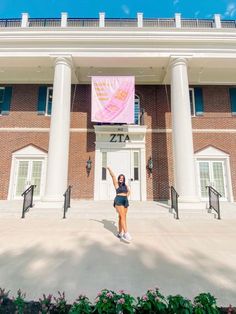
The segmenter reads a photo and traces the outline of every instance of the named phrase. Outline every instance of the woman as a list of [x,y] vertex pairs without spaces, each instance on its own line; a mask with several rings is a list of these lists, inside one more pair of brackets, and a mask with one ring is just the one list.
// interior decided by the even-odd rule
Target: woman
[[130,196],[130,191],[128,187],[125,182],[125,176],[122,174],[119,175],[117,180],[112,170],[111,170],[108,166],[107,168],[112,178],[113,184],[116,190],[116,196],[114,200],[114,206],[119,215],[119,232],[117,235],[117,237],[122,239],[126,242],[130,242],[132,239],[129,233],[128,234],[126,218],[129,204],[128,199],[129,194]]

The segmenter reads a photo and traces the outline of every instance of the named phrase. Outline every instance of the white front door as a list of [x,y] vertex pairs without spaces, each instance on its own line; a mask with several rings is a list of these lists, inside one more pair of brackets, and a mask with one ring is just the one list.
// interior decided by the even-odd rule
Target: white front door
[[36,185],[36,187],[34,191],[34,196],[37,200],[41,195],[42,188],[43,160],[17,160],[16,165],[16,170],[14,179],[13,190],[13,198],[16,199],[21,199],[21,194],[31,185]]
[[119,174],[123,174],[126,179],[126,184],[130,187],[131,193],[129,199],[132,200],[140,200],[140,160],[139,151],[123,150],[114,150],[105,151],[105,150],[101,152],[102,166],[101,172],[100,191],[100,200],[113,200],[116,194],[115,189],[113,185],[111,177],[106,169],[107,166],[109,166],[117,177]]
[[227,181],[225,167],[225,162],[221,160],[200,160],[202,161],[198,161],[199,182],[201,199],[206,200],[208,196],[207,188],[205,187],[209,185],[216,189],[222,196],[221,200],[227,200],[228,196],[227,189]]

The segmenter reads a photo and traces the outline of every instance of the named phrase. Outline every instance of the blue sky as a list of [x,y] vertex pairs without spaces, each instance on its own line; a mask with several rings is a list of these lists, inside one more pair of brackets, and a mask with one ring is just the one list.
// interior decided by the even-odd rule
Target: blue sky
[[60,12],[68,12],[69,17],[92,18],[97,18],[99,12],[106,12],[106,17],[111,18],[115,17],[120,18],[134,18],[137,12],[143,12],[144,17],[165,18],[173,18],[175,13],[181,13],[183,18],[212,18],[215,13],[221,14],[221,19],[236,19],[236,0],[201,0],[197,1],[185,0],[98,0],[16,0],[0,0],[0,18],[20,17],[22,12],[28,12],[31,17],[60,17]]

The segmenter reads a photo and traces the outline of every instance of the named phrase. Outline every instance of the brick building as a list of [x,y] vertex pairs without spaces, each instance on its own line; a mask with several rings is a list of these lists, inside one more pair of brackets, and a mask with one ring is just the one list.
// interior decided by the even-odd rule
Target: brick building
[[[60,19],[31,19],[26,13],[19,19],[0,21],[0,143],[1,150],[0,169],[0,199],[18,199],[29,184],[37,184],[35,198],[44,201],[60,201],[68,185],[72,185],[72,199],[112,199],[115,193],[106,169],[109,164],[116,173],[125,173],[131,188],[131,200],[161,200],[169,198],[169,186],[174,185],[180,196],[180,203],[196,203],[207,198],[206,185],[211,184],[222,194],[222,200],[234,201],[236,194],[235,174],[236,168],[236,27],[234,21],[222,21],[217,14],[213,20],[185,20],[177,13],[173,19],[145,19],[139,12],[136,19],[123,20],[105,19],[105,14],[101,13],[98,19],[71,19],[63,12]],[[92,75],[107,76],[135,75],[135,125],[101,125],[91,122],[91,79]]]

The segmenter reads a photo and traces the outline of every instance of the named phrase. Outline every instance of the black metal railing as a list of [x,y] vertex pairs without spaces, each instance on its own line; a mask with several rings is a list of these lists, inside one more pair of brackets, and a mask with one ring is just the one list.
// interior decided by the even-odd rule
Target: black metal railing
[[5,27],[3,28],[9,27],[13,27],[11,28],[17,27],[21,27],[21,19],[17,18],[12,18],[14,19],[0,19],[0,28]]
[[177,192],[173,186],[170,187],[171,195],[171,210],[172,208],[175,212],[175,215],[176,219],[179,219],[178,203],[178,198],[179,196]]
[[33,207],[33,198],[34,190],[36,186],[37,185],[32,185],[24,191],[24,192],[20,195],[24,197],[23,204],[22,213],[22,217],[20,218],[25,218],[25,214],[28,210],[29,208]]
[[222,195],[216,190],[211,186],[206,186],[207,190],[208,188],[209,205],[209,210],[213,209],[214,210],[216,211],[218,218],[219,219],[221,219],[220,212],[220,204],[219,199]]
[[69,185],[65,193],[63,194],[64,198],[64,208],[63,219],[67,218],[66,217],[66,213],[71,206],[70,207],[71,192],[72,186]]
[[[118,28],[130,28],[130,27],[139,29],[138,24],[137,18],[105,18],[104,23],[105,29]],[[26,27],[33,28],[57,28],[62,27],[61,18],[29,18]],[[143,18],[142,28],[176,28],[176,22],[175,18]],[[215,20],[211,19],[180,19],[181,28],[195,29],[200,28],[209,29],[216,28]],[[97,18],[67,18],[67,27],[74,28],[98,28],[100,25],[100,20]],[[0,29],[5,28],[15,28],[22,27],[22,20],[19,18],[10,18],[6,19],[0,19]],[[236,28],[236,20],[221,20],[221,28],[234,29]]]

